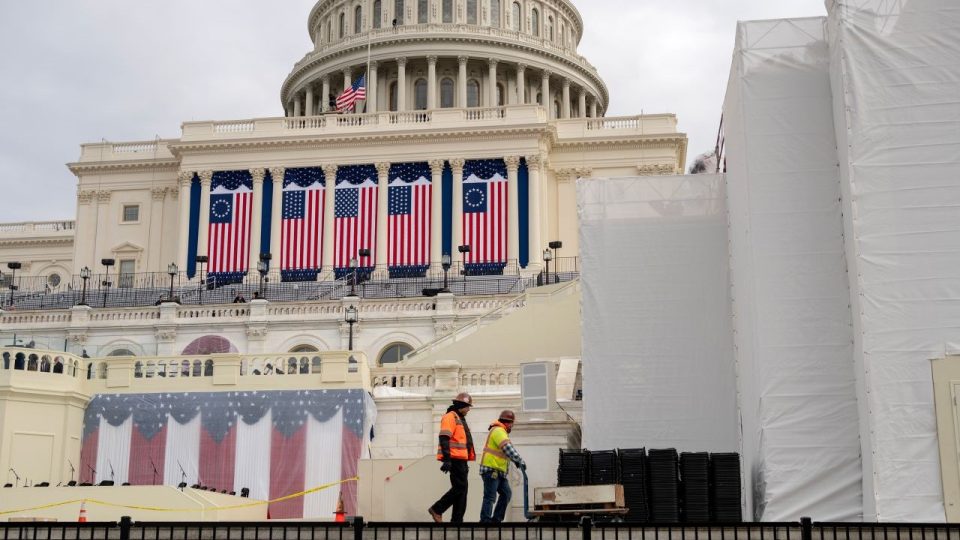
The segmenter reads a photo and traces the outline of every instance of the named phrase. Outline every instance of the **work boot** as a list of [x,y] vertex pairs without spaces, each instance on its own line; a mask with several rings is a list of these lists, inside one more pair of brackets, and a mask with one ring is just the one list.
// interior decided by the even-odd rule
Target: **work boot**
[[435,523],[442,523],[442,515],[434,511],[434,510],[431,506],[429,509],[428,507],[428,512],[432,518]]

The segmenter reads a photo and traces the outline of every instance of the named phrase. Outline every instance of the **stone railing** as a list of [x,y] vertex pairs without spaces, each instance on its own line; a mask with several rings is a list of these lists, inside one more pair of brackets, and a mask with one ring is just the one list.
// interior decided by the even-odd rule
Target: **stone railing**
[[95,143],[89,143],[81,145],[81,156],[77,164],[81,165],[88,162],[119,161],[154,159],[170,160],[174,157],[167,146],[173,141],[162,139],[155,139],[147,141],[134,141],[114,142],[106,141]]
[[0,235],[16,235],[24,233],[45,232],[71,232],[75,230],[76,222],[72,220],[64,220],[60,221],[21,222],[11,223],[0,223]]
[[671,114],[636,115],[634,116],[555,120],[559,138],[605,137],[625,135],[677,136],[677,120],[675,115]]
[[11,371],[19,371],[43,373],[60,376],[79,378],[85,378],[87,360],[66,352],[17,347],[0,347],[0,367],[4,372]]
[[380,367],[371,369],[371,383],[375,397],[384,398],[393,396],[400,397],[408,394],[431,396],[436,392],[448,392],[465,390],[477,395],[490,392],[507,393],[520,391],[520,366],[497,366],[482,368],[462,368],[457,362],[445,362],[435,366],[423,367]]
[[158,149],[158,145],[155,143],[122,143],[114,144],[112,149],[114,153],[155,153]]

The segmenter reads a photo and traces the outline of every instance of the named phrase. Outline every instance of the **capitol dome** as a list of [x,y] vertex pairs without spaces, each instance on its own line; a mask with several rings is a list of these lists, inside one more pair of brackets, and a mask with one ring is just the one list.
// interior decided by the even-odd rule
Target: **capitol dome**
[[541,103],[553,118],[603,117],[609,98],[607,88],[594,67],[575,50],[583,34],[583,20],[570,0],[319,0],[309,14],[308,29],[315,48],[295,65],[283,84],[280,96],[287,116],[310,116],[332,109],[331,101],[368,69],[366,112],[423,110],[439,108],[488,107],[530,103]]

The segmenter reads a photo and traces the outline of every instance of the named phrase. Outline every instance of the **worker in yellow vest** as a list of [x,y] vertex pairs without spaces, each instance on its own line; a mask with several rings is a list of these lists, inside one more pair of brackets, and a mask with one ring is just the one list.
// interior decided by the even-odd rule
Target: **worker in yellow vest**
[[481,459],[480,472],[484,485],[483,500],[480,515],[480,521],[498,523],[503,522],[512,494],[508,479],[509,462],[513,462],[522,470],[526,470],[526,464],[512,444],[508,435],[512,429],[515,419],[515,413],[510,410],[505,410],[500,413],[498,420],[492,423],[489,428],[489,432],[483,451]]

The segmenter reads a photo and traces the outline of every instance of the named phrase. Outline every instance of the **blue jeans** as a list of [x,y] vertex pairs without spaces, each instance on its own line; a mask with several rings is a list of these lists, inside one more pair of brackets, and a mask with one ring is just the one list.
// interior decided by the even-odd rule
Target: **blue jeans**
[[[483,500],[480,515],[480,522],[488,522],[498,523],[503,522],[512,494],[507,473],[495,471],[481,474],[484,486],[483,495]],[[494,502],[496,505],[494,509]]]

